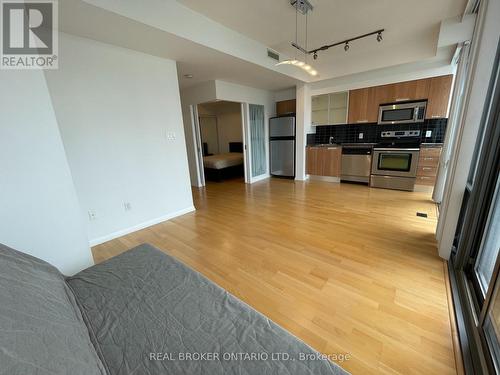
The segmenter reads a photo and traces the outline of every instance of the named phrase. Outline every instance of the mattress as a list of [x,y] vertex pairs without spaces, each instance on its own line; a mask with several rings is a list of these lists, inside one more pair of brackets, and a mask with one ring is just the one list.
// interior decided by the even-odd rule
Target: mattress
[[67,279],[83,313],[94,343],[104,365],[110,375],[155,374],[224,375],[269,375],[274,374],[301,375],[342,375],[347,373],[338,366],[246,304],[195,271],[168,255],[149,245],[142,245],[107,261],[87,269]]
[[218,169],[222,169],[233,166],[242,165],[244,161],[243,153],[224,153],[208,156],[204,156],[203,159],[204,167],[207,168]]

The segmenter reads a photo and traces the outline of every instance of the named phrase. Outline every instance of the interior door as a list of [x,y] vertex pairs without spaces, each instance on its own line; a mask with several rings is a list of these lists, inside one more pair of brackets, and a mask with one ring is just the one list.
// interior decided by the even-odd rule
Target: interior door
[[262,105],[249,104],[245,103],[242,108],[244,114],[243,129],[245,149],[245,181],[248,183],[253,183],[269,176],[268,161],[268,152],[267,140],[269,136],[265,120],[265,107]]
[[192,130],[194,141],[195,147],[196,165],[197,169],[196,172],[199,186],[205,186],[205,181],[203,159],[203,150],[199,120],[197,105],[190,105],[191,113],[191,118]]

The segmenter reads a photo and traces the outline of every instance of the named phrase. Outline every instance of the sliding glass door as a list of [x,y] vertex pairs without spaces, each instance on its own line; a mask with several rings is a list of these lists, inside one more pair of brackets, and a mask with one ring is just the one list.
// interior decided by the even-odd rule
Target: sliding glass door
[[265,109],[263,105],[243,104],[244,124],[245,154],[246,167],[245,170],[245,182],[252,183],[268,177],[268,156],[267,141],[268,137],[265,116]]
[[267,174],[266,173],[266,132],[264,112],[264,105],[257,105],[249,104],[250,143],[252,164],[252,178]]
[[500,261],[500,92],[500,45],[499,47],[481,122],[480,131],[465,191],[460,218],[457,227],[452,255],[450,259],[449,266],[453,296],[466,374],[500,374],[500,279],[499,275]]

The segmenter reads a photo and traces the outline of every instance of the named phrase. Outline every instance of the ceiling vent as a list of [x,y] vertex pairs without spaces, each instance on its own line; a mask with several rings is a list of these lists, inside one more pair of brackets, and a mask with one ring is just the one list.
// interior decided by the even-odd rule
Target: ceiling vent
[[278,53],[270,49],[267,49],[267,56],[274,60],[278,61],[279,62],[280,57]]

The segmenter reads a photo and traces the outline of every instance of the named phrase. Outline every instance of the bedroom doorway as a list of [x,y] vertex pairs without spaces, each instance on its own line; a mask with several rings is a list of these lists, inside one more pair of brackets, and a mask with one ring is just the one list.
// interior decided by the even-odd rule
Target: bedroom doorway
[[195,131],[199,162],[197,164],[203,187],[207,181],[220,182],[241,179],[242,182],[246,182],[248,161],[245,155],[244,141],[245,137],[243,107],[241,103],[226,101],[216,101],[197,105],[193,115]]

